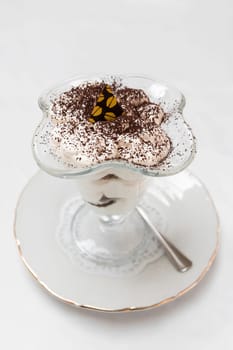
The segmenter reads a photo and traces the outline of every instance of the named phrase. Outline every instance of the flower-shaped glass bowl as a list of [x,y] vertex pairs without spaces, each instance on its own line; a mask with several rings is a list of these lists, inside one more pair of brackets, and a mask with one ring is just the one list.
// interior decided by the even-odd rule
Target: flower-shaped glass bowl
[[[74,78],[66,82],[55,87],[42,95],[39,100],[39,105],[43,113],[43,118],[36,131],[33,138],[33,151],[35,159],[40,168],[54,176],[63,177],[73,177],[86,174],[101,168],[118,167],[129,168],[145,175],[156,176],[163,176],[172,175],[179,172],[188,166],[194,157],[195,151],[195,139],[191,129],[184,119],[182,114],[185,103],[185,99],[181,92],[175,88],[169,86],[152,79],[138,76],[91,76],[93,77]],[[152,102],[161,105],[168,117],[160,126],[171,140],[172,148],[166,159],[159,164],[153,167],[147,167],[133,164],[123,160],[112,160],[89,166],[84,168],[68,166],[54,156],[49,150],[49,137],[52,126],[49,117],[49,111],[52,103],[61,93],[66,91],[85,82],[105,81],[107,83],[111,83],[113,79],[122,81],[122,84],[131,88],[142,89],[149,97]]]

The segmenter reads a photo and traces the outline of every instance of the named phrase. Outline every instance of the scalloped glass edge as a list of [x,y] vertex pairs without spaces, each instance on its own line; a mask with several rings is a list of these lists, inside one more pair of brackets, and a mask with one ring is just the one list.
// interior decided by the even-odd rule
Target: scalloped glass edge
[[[188,123],[184,120],[183,113],[183,109],[185,105],[185,99],[182,93],[177,89],[166,84],[157,81],[149,77],[133,75],[99,75],[101,76],[81,77],[75,77],[60,84],[51,89],[47,90],[39,99],[39,105],[43,113],[43,117],[36,130],[33,136],[32,148],[34,159],[40,168],[51,175],[64,178],[71,178],[80,175],[90,174],[92,172],[108,168],[120,167],[139,172],[144,175],[153,176],[166,176],[173,175],[185,169],[192,161],[196,152],[196,140]],[[111,160],[83,168],[68,167],[66,164],[55,160],[54,156],[46,153],[46,146],[40,143],[38,139],[45,133],[50,123],[48,116],[48,110],[53,100],[61,93],[68,90],[74,86],[87,81],[111,81],[113,77],[118,80],[122,80],[124,84],[130,87],[141,88],[148,94],[152,102],[159,103],[169,116],[160,126],[166,133],[170,137],[173,147],[169,155],[160,163],[154,167],[146,167],[130,163],[124,160]]]

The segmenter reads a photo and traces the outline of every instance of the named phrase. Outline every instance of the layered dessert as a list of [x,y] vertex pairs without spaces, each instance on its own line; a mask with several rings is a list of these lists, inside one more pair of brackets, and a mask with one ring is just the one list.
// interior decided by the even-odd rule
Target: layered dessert
[[[163,252],[153,232],[147,227],[138,210],[134,210],[136,206],[143,208],[157,229],[162,232],[166,229],[166,223],[163,199],[164,195],[162,188],[155,189],[154,176],[170,175],[184,169],[192,160],[195,149],[194,138],[190,129],[183,119],[182,112],[184,104],[184,97],[179,91],[148,78],[125,76],[106,77],[102,79],[97,77],[84,78],[76,77],[57,86],[40,97],[39,102],[43,117],[33,137],[33,152],[36,161],[42,170],[53,176],[72,179],[67,191],[62,187],[60,196],[58,188],[56,205],[59,212],[57,218],[60,222],[56,225],[58,242],[67,254],[78,263],[78,268],[86,267],[89,272],[98,271],[102,273],[130,273],[139,271],[148,263],[157,259]],[[62,185],[62,180],[57,182]]]
[[[113,80],[110,84],[103,81],[98,82],[84,83],[60,94],[52,103],[48,113],[51,124],[51,130],[49,136],[49,145],[52,154],[69,167],[80,169],[91,168],[96,165],[106,163],[106,167],[87,175],[78,177],[80,191],[85,201],[100,214],[110,215],[127,213],[134,208],[144,190],[145,176],[128,169],[124,164],[131,164],[142,167],[155,167],[168,156],[171,148],[171,141],[160,126],[167,117],[160,105],[153,103],[142,89],[136,89],[125,86]],[[119,167],[111,163],[117,163],[123,165]]]
[[130,170],[126,168],[108,167],[108,168],[96,171],[88,175],[78,177],[78,187],[83,199],[97,214],[104,215],[123,215],[131,212],[137,204],[145,191],[146,182],[149,181],[148,178],[141,174]]

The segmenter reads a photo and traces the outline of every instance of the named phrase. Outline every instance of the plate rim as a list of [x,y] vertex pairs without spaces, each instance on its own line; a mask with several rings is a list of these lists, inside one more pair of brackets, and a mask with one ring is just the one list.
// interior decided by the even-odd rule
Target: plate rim
[[17,211],[21,198],[30,182],[42,171],[38,170],[26,183],[18,196],[14,212],[13,229],[13,236],[16,243],[17,249],[21,260],[26,268],[32,276],[39,284],[49,295],[54,297],[58,300],[64,303],[72,306],[78,308],[95,311],[109,313],[123,313],[135,311],[143,311],[157,308],[161,306],[169,303],[179,298],[197,286],[202,280],[207,273],[214,262],[216,257],[219,250],[220,242],[220,221],[219,214],[216,207],[212,197],[209,192],[205,185],[196,174],[189,170],[184,170],[189,174],[198,180],[202,187],[206,193],[215,212],[216,219],[217,223],[216,233],[216,244],[214,250],[209,259],[207,264],[197,278],[189,285],[174,295],[163,299],[158,302],[149,305],[139,306],[132,306],[121,308],[108,308],[96,306],[88,304],[82,304],[70,299],[64,297],[58,294],[44,283],[34,271],[23,254],[23,250],[19,239],[17,236],[16,231]]

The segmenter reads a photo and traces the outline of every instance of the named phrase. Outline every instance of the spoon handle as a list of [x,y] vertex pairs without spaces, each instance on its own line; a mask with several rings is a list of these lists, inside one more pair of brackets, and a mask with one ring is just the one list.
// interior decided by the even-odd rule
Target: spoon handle
[[145,211],[141,207],[137,206],[136,208],[138,212],[145,222],[155,234],[162,245],[168,258],[175,268],[180,272],[184,272],[188,271],[191,267],[193,262],[189,259],[176,247],[166,238],[160,233],[152,223],[148,217]]

